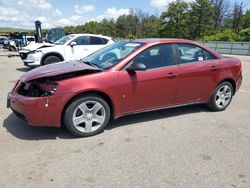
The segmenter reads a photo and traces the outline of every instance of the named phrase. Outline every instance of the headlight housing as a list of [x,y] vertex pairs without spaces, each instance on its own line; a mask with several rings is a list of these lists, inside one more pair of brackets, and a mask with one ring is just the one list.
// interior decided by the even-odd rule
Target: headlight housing
[[54,95],[57,90],[57,88],[58,84],[52,80],[47,79],[45,80],[35,80],[27,83],[23,82],[18,85],[20,85],[17,90],[18,94],[23,95],[21,96],[34,97],[41,97],[50,96]]

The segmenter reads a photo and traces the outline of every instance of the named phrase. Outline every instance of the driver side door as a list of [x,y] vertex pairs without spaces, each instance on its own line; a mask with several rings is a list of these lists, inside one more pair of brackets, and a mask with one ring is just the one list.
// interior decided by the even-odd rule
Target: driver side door
[[151,47],[147,49],[132,60],[128,65],[128,66],[134,63],[143,63],[146,67],[146,71],[136,71],[133,73],[123,70],[119,72],[119,81],[121,84],[119,89],[120,99],[121,112],[125,114],[134,112],[161,108],[172,105],[175,97],[177,85],[176,77],[178,68],[176,64],[175,58],[173,54],[173,49],[172,44],[162,44]]

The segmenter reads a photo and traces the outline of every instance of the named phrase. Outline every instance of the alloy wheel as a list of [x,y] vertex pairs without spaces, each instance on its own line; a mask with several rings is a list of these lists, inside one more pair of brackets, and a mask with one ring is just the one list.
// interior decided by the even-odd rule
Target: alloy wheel
[[85,133],[90,133],[95,131],[99,129],[103,124],[105,120],[106,114],[106,113],[105,109],[103,105],[96,101],[86,101],[82,103],[75,109],[72,119],[73,123],[73,124],[78,131]]
[[232,91],[231,87],[230,87],[227,85],[222,85],[218,90],[215,96],[215,103],[217,107],[221,109],[226,107],[230,102],[232,97]]

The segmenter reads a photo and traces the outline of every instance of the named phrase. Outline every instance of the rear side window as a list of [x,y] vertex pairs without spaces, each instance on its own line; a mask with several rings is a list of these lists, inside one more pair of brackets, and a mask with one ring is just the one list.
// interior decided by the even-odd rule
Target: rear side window
[[104,38],[98,37],[90,37],[91,43],[93,45],[102,45],[107,44],[108,40]]
[[203,61],[216,59],[212,54],[205,50],[195,45],[185,44],[177,44],[177,49],[179,56],[181,65],[182,64],[196,62],[198,62]]

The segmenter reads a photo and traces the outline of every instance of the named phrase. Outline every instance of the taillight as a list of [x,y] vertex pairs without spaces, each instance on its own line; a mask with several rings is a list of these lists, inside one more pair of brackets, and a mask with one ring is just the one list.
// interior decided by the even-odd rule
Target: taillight
[[242,66],[240,61],[239,63],[236,64],[236,65],[241,71]]

